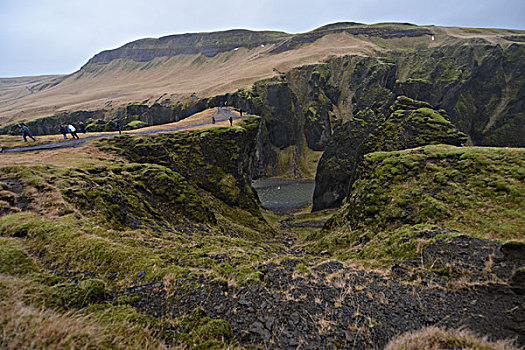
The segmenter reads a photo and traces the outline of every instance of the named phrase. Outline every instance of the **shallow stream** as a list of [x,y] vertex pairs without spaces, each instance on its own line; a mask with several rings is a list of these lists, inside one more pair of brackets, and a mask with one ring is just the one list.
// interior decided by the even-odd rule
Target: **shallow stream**
[[303,206],[312,201],[315,183],[314,181],[304,181],[277,179],[255,181],[252,185],[256,191],[263,206],[275,212],[284,212],[294,208]]

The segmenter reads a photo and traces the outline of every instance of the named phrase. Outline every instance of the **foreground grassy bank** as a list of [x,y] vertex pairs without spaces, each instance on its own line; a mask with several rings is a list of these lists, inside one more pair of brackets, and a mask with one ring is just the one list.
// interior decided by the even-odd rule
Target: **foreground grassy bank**
[[[208,349],[252,347],[289,348],[301,345],[315,347],[382,347],[395,335],[440,321],[448,328],[458,328],[467,314],[467,326],[500,339],[520,335],[519,317],[523,314],[519,282],[525,223],[523,218],[525,153],[522,149],[469,148],[437,145],[403,151],[371,153],[365,157],[360,177],[340,210],[281,217],[261,210],[249,181],[259,119],[251,117],[236,127],[149,136],[113,138],[73,150],[57,150],[43,154],[5,155],[0,172],[0,344],[6,348],[134,348],[138,349],[189,348]],[[500,301],[490,308],[477,302],[495,298]],[[450,305],[462,305],[460,315]],[[491,326],[493,316],[502,327]],[[488,322],[474,318],[482,313]]]

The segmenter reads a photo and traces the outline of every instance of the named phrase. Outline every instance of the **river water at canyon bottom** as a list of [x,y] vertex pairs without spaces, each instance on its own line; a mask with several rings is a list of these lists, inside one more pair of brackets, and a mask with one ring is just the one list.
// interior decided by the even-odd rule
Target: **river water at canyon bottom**
[[279,213],[288,211],[294,208],[306,205],[312,201],[315,183],[314,181],[305,181],[278,179],[269,179],[265,180],[255,181],[252,185],[256,191],[263,206],[275,212]]

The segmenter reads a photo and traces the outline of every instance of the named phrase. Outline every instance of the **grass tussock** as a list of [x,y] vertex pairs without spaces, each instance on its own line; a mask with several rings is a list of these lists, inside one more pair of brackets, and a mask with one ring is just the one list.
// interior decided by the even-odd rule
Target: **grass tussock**
[[33,285],[16,278],[0,275],[0,289],[2,296],[0,303],[0,348],[5,349],[114,349],[166,349],[162,343],[152,337],[149,330],[131,324],[125,325],[111,325],[101,326],[91,317],[72,312],[63,313],[34,304],[27,304],[23,301]]
[[468,350],[472,349],[483,350],[513,350],[518,349],[511,341],[503,340],[493,342],[484,337],[480,337],[469,331],[464,329],[448,330],[432,326],[415,331],[411,331],[396,337],[389,342],[384,350],[417,350],[421,349],[434,350],[458,349]]

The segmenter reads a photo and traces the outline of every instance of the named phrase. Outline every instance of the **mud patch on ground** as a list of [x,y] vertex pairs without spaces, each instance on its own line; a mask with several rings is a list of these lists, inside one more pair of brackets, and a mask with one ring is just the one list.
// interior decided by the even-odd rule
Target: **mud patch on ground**
[[16,179],[5,178],[0,180],[0,216],[18,212],[25,211],[31,202],[30,198],[23,195],[25,187],[23,183]]

